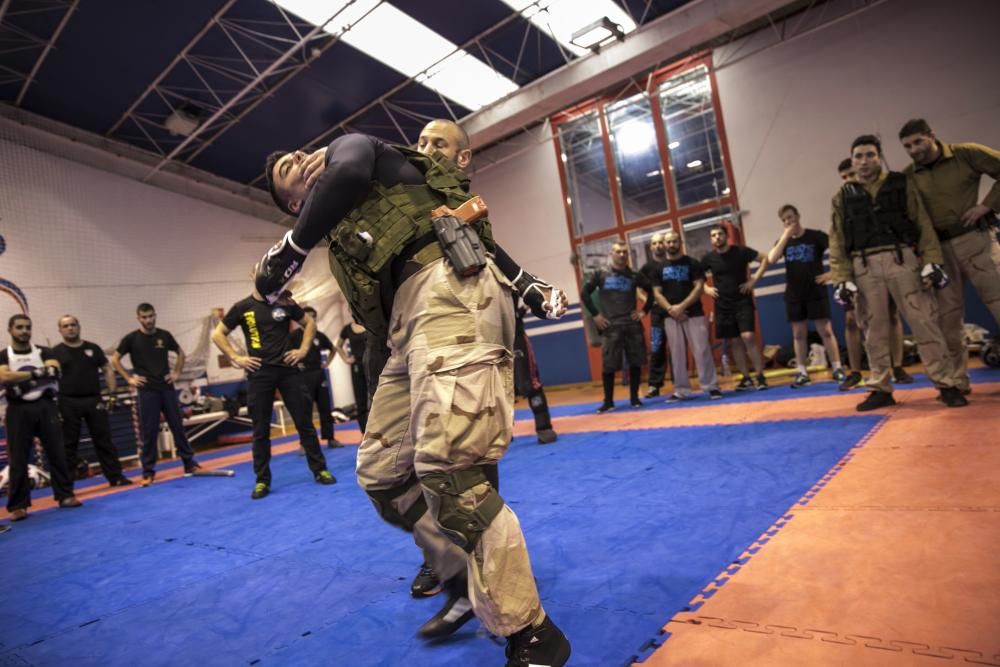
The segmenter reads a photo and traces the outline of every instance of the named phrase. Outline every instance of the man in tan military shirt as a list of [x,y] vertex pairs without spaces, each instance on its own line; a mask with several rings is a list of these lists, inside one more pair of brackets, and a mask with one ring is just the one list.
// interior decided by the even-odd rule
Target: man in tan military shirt
[[830,244],[831,271],[837,300],[843,302],[855,301],[860,324],[867,332],[865,343],[871,371],[867,387],[869,395],[856,409],[863,412],[893,405],[889,335],[889,298],[895,301],[914,334],[920,356],[928,375],[941,392],[941,400],[950,407],[968,405],[959,388],[959,380],[939,327],[936,301],[929,289],[947,284],[947,277],[941,267],[943,261],[939,242],[914,186],[909,185],[907,177],[901,173],[883,171],[881,141],[873,135],[861,135],[852,144],[851,153],[857,181],[846,183],[833,199]]
[[[906,123],[899,132],[901,143],[913,161],[904,171],[915,185],[928,212],[942,247],[944,269],[953,281],[937,293],[941,329],[950,354],[954,357],[964,394],[971,391],[967,370],[968,355],[964,339],[964,282],[971,282],[996,321],[1000,324],[1000,246],[991,227],[1000,209],[1000,152],[978,144],[945,144],[937,139],[926,120],[914,119]],[[993,178],[994,183],[981,204],[977,204],[980,181],[983,173]]]

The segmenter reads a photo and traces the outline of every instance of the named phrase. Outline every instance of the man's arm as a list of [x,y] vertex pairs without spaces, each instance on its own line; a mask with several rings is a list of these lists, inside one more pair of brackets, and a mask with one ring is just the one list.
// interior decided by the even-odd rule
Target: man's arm
[[943,264],[943,255],[938,237],[929,215],[926,210],[916,184],[911,178],[907,176],[907,210],[908,216],[917,226],[919,235],[918,244],[918,253],[923,264]]
[[13,384],[32,379],[34,377],[30,371],[14,371],[10,369],[9,365],[0,365],[0,383],[9,384]]
[[302,342],[299,347],[289,350],[284,354],[283,359],[288,365],[295,365],[301,362],[308,353],[316,332],[316,323],[314,318],[307,313],[303,313],[302,318],[297,321],[303,328]]
[[117,349],[113,354],[110,360],[111,364],[118,373],[126,382],[129,386],[135,388],[144,386],[148,380],[144,377],[136,374],[130,374],[125,368],[121,362],[121,354]]
[[334,348],[343,361],[349,365],[352,365],[356,361],[353,356],[347,354],[346,347],[347,339],[342,337],[334,344]]
[[218,322],[211,335],[211,339],[216,346],[238,367],[251,371],[255,371],[261,366],[261,359],[247,355],[240,355],[228,340],[228,336],[231,331],[222,321]]
[[981,203],[963,214],[962,219],[965,223],[971,225],[990,212],[1000,212],[1000,152],[983,145],[971,143],[953,145],[954,152],[968,163],[970,167],[981,175],[986,174],[995,181]]
[[105,364],[102,367],[102,371],[104,375],[107,391],[109,395],[114,395],[117,387],[115,368],[106,360]]
[[783,254],[787,244],[791,237],[792,233],[790,227],[786,227],[778,240],[768,253],[767,257],[769,264],[774,265]]
[[704,290],[705,280],[703,279],[693,279],[693,288],[691,291],[677,306],[683,313],[700,298]]
[[739,289],[742,294],[752,294],[754,287],[766,271],[769,265],[768,256],[760,252],[756,252],[756,261],[760,262],[759,267],[749,281],[740,285]]
[[178,345],[176,349],[176,359],[174,369],[167,375],[167,382],[172,384],[178,380],[183,370],[184,364],[186,360],[186,356],[182,348]]
[[853,268],[851,259],[848,255],[844,234],[844,222],[842,212],[842,206],[843,196],[842,192],[838,192],[832,200],[831,209],[831,225],[828,233],[829,239],[829,248],[831,271],[831,281],[835,286],[853,280]]
[[655,301],[660,307],[669,312],[670,308],[672,307],[663,294],[662,287],[658,285],[653,286],[653,297]]

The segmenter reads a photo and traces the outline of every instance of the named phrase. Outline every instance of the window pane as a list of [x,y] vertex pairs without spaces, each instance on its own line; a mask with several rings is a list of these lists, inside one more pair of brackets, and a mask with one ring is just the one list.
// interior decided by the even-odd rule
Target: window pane
[[630,222],[665,211],[668,207],[649,99],[645,94],[640,94],[609,106],[606,110],[614,157],[618,174],[617,178],[625,222]]
[[590,275],[597,270],[607,267],[609,263],[609,257],[612,245],[620,239],[614,237],[610,237],[583,243],[578,246],[579,260],[579,269],[584,283]]
[[673,170],[673,178],[679,206],[686,207],[708,200],[720,198],[729,194],[716,125],[716,118],[711,95],[711,83],[706,66],[700,66],[667,81],[660,88],[661,111],[664,121]]
[[604,155],[602,139],[598,116],[596,111],[559,127],[559,137],[563,164],[568,190],[567,195],[571,207],[575,232],[579,236],[612,228],[616,225],[611,199],[609,181]]
[[628,237],[632,258],[634,268],[638,269],[642,267],[646,262],[651,260],[653,256],[650,248],[650,238],[655,234],[667,231],[673,228],[671,222],[665,222],[654,226],[648,227],[629,233]]
[[738,224],[729,206],[711,211],[686,217],[681,220],[681,225],[685,254],[697,259],[701,259],[712,249],[710,241],[710,228],[725,221],[732,223],[738,229]]

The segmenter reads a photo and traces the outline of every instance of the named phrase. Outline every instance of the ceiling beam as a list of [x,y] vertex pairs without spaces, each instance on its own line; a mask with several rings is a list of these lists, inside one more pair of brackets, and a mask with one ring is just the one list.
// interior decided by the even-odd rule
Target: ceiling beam
[[600,51],[575,60],[555,71],[522,87],[507,97],[464,118],[461,122],[475,146],[487,146],[567,108],[639,73],[663,65],[696,47],[789,5],[789,0],[694,0],[680,8],[651,22],[626,36],[624,41],[611,44]]

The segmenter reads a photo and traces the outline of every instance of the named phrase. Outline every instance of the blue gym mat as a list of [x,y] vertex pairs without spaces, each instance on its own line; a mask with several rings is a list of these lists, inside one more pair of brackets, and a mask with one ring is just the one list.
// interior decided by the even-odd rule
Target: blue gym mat
[[[339,483],[329,488],[314,483],[303,458],[290,454],[275,457],[273,493],[259,502],[248,499],[253,480],[250,464],[237,465],[235,478],[183,478],[88,501],[83,509],[36,512],[0,538],[0,591],[0,665],[255,665],[444,666],[497,665],[503,662],[503,642],[489,637],[474,620],[449,640],[431,646],[414,638],[415,629],[438,609],[444,597],[414,600],[408,590],[421,558],[408,535],[383,524],[354,480],[354,448],[324,452]],[[517,438],[501,465],[501,493],[521,519],[545,607],[574,643],[570,665],[622,665],[679,610],[791,506],[882,418],[876,415],[843,418],[561,435],[555,445],[537,446],[534,436]]]

